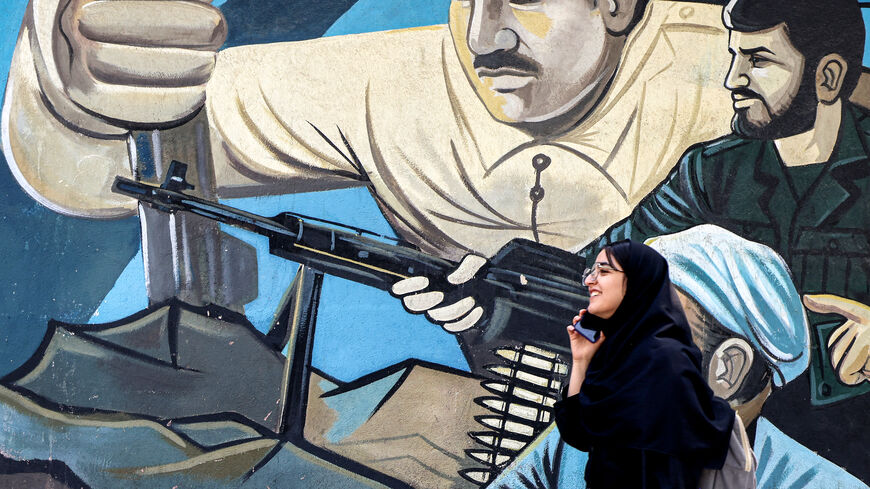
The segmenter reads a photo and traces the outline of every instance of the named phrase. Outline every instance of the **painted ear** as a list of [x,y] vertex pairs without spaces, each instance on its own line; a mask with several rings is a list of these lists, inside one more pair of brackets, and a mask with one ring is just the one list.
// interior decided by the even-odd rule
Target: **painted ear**
[[823,103],[828,104],[834,103],[839,97],[847,70],[847,66],[844,58],[838,54],[829,54],[821,59],[816,71],[816,88],[818,100]]
[[728,400],[736,394],[742,385],[748,374],[754,357],[754,352],[751,346],[744,340],[740,338],[729,338],[721,343],[711,355],[708,373],[708,384],[716,395]]
[[638,0],[599,0],[598,3],[605,26],[610,33],[615,36],[626,35],[630,29],[638,4]]

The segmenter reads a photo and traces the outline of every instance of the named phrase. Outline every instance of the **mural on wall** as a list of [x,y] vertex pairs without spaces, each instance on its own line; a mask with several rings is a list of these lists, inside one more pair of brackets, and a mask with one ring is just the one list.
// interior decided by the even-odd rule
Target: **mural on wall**
[[870,182],[866,151],[870,85],[862,74],[865,36],[861,10],[853,0],[695,2],[662,0],[244,1],[29,0],[3,6],[21,29],[3,40],[9,67],[2,115],[5,245],[9,263],[0,394],[0,485],[28,487],[582,487],[585,454],[562,444],[549,416],[568,368],[564,325],[586,301],[580,279],[587,260],[604,243],[626,237],[648,241],[667,257],[712,389],[742,414],[755,445],[760,487],[868,487],[867,422],[870,383],[870,210],[861,196]]

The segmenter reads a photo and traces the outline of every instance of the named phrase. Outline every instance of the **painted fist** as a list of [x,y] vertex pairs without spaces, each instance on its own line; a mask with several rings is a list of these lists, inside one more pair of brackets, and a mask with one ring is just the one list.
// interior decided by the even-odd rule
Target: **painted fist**
[[187,0],[32,0],[31,10],[25,20],[35,67],[40,86],[54,111],[73,125],[81,128],[94,127],[96,123],[85,119],[94,117],[105,123],[124,128],[158,127],[184,120],[201,107],[205,97],[205,86],[214,68],[217,51],[226,38],[226,25],[221,12],[207,1]]

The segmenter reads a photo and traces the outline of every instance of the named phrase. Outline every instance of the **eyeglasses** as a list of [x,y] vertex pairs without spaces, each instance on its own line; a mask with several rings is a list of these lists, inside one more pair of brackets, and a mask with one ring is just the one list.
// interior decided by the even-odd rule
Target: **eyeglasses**
[[608,273],[613,272],[617,272],[624,273],[623,271],[606,264],[596,263],[590,268],[586,268],[582,276],[582,283],[584,284],[590,279],[596,282],[601,272]]

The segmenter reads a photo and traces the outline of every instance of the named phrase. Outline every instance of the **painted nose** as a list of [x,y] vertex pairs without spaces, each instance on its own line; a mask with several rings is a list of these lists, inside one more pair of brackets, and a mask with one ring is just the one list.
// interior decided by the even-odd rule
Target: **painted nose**
[[517,47],[519,39],[515,31],[508,26],[508,17],[510,13],[510,8],[504,0],[479,0],[473,2],[467,37],[469,50],[476,55],[483,55],[502,50],[508,51]]
[[732,62],[725,80],[724,86],[729,90],[733,90],[739,88],[746,88],[749,84],[749,79],[746,70],[745,62],[735,56]]

